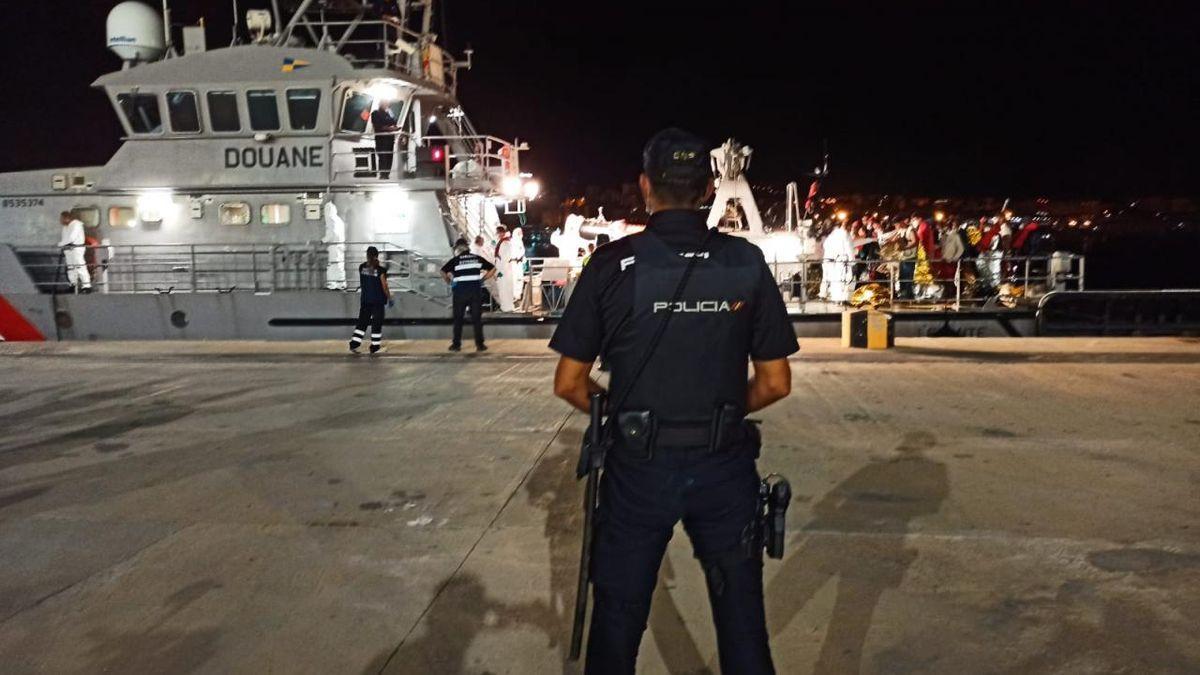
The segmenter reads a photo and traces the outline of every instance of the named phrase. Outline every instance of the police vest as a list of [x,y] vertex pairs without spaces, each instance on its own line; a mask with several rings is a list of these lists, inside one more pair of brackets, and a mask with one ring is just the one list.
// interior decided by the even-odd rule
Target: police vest
[[383,288],[381,277],[386,276],[387,270],[381,263],[379,267],[373,267],[368,263],[364,263],[359,266],[361,297],[361,303],[383,305],[387,300]]
[[[761,258],[748,242],[721,234],[711,236],[705,252],[677,252],[650,231],[630,237],[634,253],[635,297],[629,326],[609,349],[614,396],[621,396],[669,310],[674,311],[663,337],[622,407],[626,410],[651,410],[657,419],[674,423],[709,420],[717,407],[729,403],[745,409],[754,299],[761,274]],[[680,301],[672,304],[678,285],[691,259],[699,255]]]
[[462,253],[455,256],[447,265],[452,277],[452,287],[455,292],[466,292],[473,291],[481,287],[481,283],[485,273],[483,258],[472,253]]

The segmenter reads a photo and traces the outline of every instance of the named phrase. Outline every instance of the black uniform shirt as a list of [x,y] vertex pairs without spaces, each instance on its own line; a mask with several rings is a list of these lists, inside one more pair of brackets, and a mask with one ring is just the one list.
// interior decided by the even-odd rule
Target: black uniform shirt
[[[623,337],[623,329],[629,325],[634,305],[634,276],[635,256],[629,239],[619,239],[597,249],[584,269],[550,343],[550,348],[564,356],[589,363]],[[760,282],[752,299],[751,337],[749,359],[763,361],[784,358],[798,351],[797,339],[778,287],[760,251],[761,266]],[[696,211],[673,210],[656,213],[649,220],[648,228],[672,249],[686,251],[698,247],[708,232],[703,212]],[[714,237],[710,246],[721,245],[720,237]]]
[[371,120],[377,142],[383,142],[385,143],[394,141],[395,128],[399,124],[396,118],[389,109],[379,108],[371,113]]
[[484,274],[494,268],[493,264],[479,256],[469,252],[457,255],[446,263],[441,269],[445,273],[452,275],[452,289],[457,293],[472,292],[480,289]]
[[361,294],[361,304],[366,305],[382,305],[386,303],[387,299],[383,289],[382,279],[387,276],[387,269],[381,264],[377,267],[372,267],[370,263],[364,262],[359,267]]

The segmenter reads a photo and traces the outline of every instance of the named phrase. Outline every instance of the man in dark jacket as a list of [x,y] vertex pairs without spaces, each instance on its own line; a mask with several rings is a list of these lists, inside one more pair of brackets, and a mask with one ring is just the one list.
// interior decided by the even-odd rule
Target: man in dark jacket
[[363,340],[366,329],[369,323],[372,331],[370,353],[374,354],[382,350],[382,327],[384,316],[384,307],[392,305],[392,297],[387,281],[387,268],[380,262],[378,249],[373,245],[367,248],[367,260],[359,266],[361,302],[360,314],[352,337],[349,344],[350,351],[357,354]]
[[371,113],[371,120],[374,133],[377,167],[380,179],[389,179],[396,148],[396,137],[395,133],[399,127],[399,122],[391,110],[392,101],[387,100],[380,100],[377,109]]

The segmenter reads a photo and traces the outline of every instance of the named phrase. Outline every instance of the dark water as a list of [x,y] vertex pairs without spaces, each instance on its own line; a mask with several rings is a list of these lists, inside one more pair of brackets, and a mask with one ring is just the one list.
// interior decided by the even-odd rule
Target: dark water
[[1165,222],[1161,219],[1139,218],[1122,221],[1105,222],[1095,231],[1084,234],[1057,232],[1056,241],[1061,248],[1086,255],[1086,282],[1089,289],[1131,289],[1200,288],[1200,226],[1184,221]]

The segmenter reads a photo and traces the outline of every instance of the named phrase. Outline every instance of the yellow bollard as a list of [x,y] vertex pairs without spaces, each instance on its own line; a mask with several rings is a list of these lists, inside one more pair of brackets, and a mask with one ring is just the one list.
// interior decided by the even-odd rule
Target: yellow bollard
[[888,349],[894,346],[894,328],[893,319],[889,314],[871,309],[862,310],[847,310],[842,313],[842,348]]

